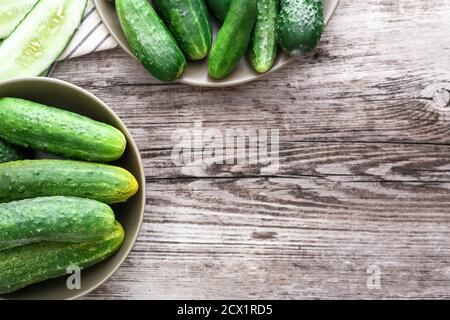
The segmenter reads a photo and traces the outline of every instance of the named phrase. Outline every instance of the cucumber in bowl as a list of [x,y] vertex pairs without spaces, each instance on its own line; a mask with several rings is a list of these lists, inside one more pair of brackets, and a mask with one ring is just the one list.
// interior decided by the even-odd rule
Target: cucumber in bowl
[[112,204],[125,202],[138,191],[139,186],[134,176],[128,171],[120,167],[95,163],[66,160],[58,160],[45,159],[41,160],[23,160],[0,164],[0,203],[39,197],[62,196],[88,198],[108,204]]
[[211,78],[216,79],[222,79],[228,76],[235,68],[247,50],[250,41],[251,35],[257,16],[257,0],[233,0],[231,4],[223,24],[219,31],[215,42],[212,48],[208,64],[208,72]]
[[204,0],[152,0],[157,11],[168,25],[178,43],[183,51],[190,60],[200,60],[205,58],[208,54],[212,44],[212,26]]
[[276,25],[279,9],[279,0],[258,0],[258,13],[256,22],[253,31],[253,33],[249,51],[250,61],[255,71],[259,73],[264,73],[270,70],[275,62],[277,54]]
[[[273,11],[273,6],[268,11],[264,10],[263,16],[260,15],[262,23],[259,24],[261,33],[258,33],[258,37],[254,37],[254,42],[251,44],[258,50],[256,55],[252,58],[255,66],[250,63],[249,59],[241,59],[233,72],[224,78],[217,79],[214,77],[208,77],[208,58],[201,61],[189,61],[183,74],[179,79],[179,83],[205,87],[219,87],[232,86],[249,82],[262,77],[262,73],[266,74],[280,69],[294,59],[290,55],[287,49],[285,52],[277,51],[277,57],[271,66],[274,54],[273,54],[275,46],[273,39],[273,20],[269,21],[264,21],[264,17],[270,16]],[[99,14],[104,22],[106,27],[114,38],[125,51],[132,57],[136,57],[119,22],[117,11],[117,6],[112,5],[110,1],[102,0],[93,0]],[[224,18],[229,9],[226,5],[231,3],[231,0],[205,0],[212,15],[216,16],[215,12],[219,12],[220,17]],[[325,24],[329,22],[338,6],[340,0],[321,0],[323,3],[323,15]],[[221,25],[214,19],[212,19],[214,33],[216,34],[217,27]],[[264,35],[269,33],[263,27],[270,24],[270,38],[265,38]],[[289,24],[284,24],[282,30],[287,33],[289,30]],[[264,48],[264,39],[271,43],[269,48]],[[278,3],[283,0],[277,0]],[[128,0],[120,0],[125,2]],[[279,30],[277,33],[281,34]]]
[[135,56],[148,71],[159,80],[168,82],[177,80],[183,73],[187,63],[185,58],[175,39],[164,23],[147,0],[116,0],[115,4],[120,24],[127,39],[132,51]]
[[99,162],[109,162],[119,159],[124,153],[127,142],[122,132],[114,127],[62,109],[47,106],[27,100],[15,98],[3,97],[0,101],[0,137],[9,143],[74,159]]
[[93,200],[81,198],[67,197],[43,197],[5,203],[0,203],[0,251],[43,241],[62,242],[74,242],[72,243],[100,240],[105,236],[114,228],[115,216],[112,209],[106,204]]
[[217,19],[221,22],[223,22],[224,21],[232,0],[206,0],[208,6]]
[[101,262],[119,250],[124,242],[125,237],[124,228],[116,221],[112,231],[105,236],[100,240],[88,242],[74,243],[42,242],[0,252],[0,294],[10,293],[42,281],[55,278],[66,275],[69,267],[74,266],[83,269]]
[[0,39],[3,39],[9,36],[16,27],[31,10],[38,1],[39,0],[13,0],[15,1],[7,0],[0,0]]
[[87,0],[40,0],[33,9],[17,27],[5,41],[0,45],[0,81],[8,80],[14,78],[40,75],[51,66],[68,44],[80,23],[86,6]]
[[324,19],[324,9],[323,0],[281,0],[280,5],[280,11],[277,22],[277,35],[278,43],[283,50],[290,55],[297,55],[309,52],[317,46],[321,38],[325,26]]
[[0,163],[26,159],[28,156],[28,152],[23,149],[19,147],[11,145],[10,144],[5,142],[0,139]]
[[[80,126],[78,115],[117,129],[125,136],[128,144],[124,154],[111,165],[60,159],[51,154],[34,149],[29,150],[33,160],[9,161],[0,165],[0,299],[73,299],[83,296],[105,281],[122,263],[134,244],[142,222],[145,205],[145,177],[139,151],[126,127],[120,119],[107,105],[85,90],[59,80],[41,77],[34,77],[0,82],[0,100],[6,97],[15,97],[0,109],[11,111],[8,116],[1,114],[0,119],[7,122],[0,124],[1,131],[7,126],[13,134],[24,127],[28,133],[28,141],[38,135],[47,137],[47,143],[57,145],[64,140],[50,138],[58,136],[69,128]],[[104,261],[104,263],[83,272],[80,289],[74,290],[67,283],[77,271]],[[30,110],[21,115],[12,112],[26,109],[27,100],[60,107],[65,114],[56,114],[45,106],[32,105]],[[54,122],[35,120],[44,115],[63,122],[63,126],[54,126]],[[90,140],[87,134],[85,142],[98,140],[98,130],[90,130]],[[79,134],[72,133],[66,137],[71,140]],[[58,277],[52,281],[40,284],[38,282]],[[32,284],[37,284],[30,288],[18,290]],[[114,258],[103,261],[113,254]],[[127,234],[123,247],[124,233]],[[22,140],[21,134],[15,138]]]

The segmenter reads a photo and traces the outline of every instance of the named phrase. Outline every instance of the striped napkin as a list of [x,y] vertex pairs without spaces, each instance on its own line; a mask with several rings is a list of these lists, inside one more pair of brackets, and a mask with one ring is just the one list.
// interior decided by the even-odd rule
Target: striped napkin
[[66,49],[60,57],[59,60],[65,60],[89,54],[93,52],[107,50],[117,47],[117,42],[113,39],[104,25],[93,4],[92,0],[88,0],[88,2],[82,21],[81,25]]

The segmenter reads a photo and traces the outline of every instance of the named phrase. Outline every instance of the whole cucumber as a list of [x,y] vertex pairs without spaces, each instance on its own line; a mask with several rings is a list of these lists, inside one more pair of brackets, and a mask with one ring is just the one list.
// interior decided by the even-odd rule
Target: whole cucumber
[[250,60],[253,67],[258,73],[265,73],[271,69],[275,61],[277,53],[276,24],[279,8],[279,0],[258,0],[258,13],[252,36],[250,51]]
[[222,23],[224,21],[230,5],[232,1],[233,0],[206,0],[208,5],[210,9],[218,20]]
[[111,126],[71,112],[22,99],[5,97],[0,99],[0,137],[9,143],[32,149],[43,151],[70,158],[89,161],[108,162],[116,160],[123,155],[126,145],[126,139],[121,131]]
[[115,216],[111,208],[107,205],[97,201],[87,199],[68,197],[44,197],[11,202],[7,203],[0,203],[0,251],[29,244],[43,241],[60,242],[82,242],[99,240],[110,232],[114,227]]
[[11,161],[21,160],[27,158],[28,154],[28,152],[23,149],[9,144],[1,140],[0,141],[0,163]]
[[133,52],[137,58],[150,73],[161,81],[173,81],[179,78],[184,72],[186,65],[186,60],[175,39],[147,0],[115,0],[116,8],[120,23],[130,46]]
[[221,79],[229,75],[235,68],[247,50],[249,43],[252,31],[257,15],[257,0],[233,0],[230,7],[224,22],[218,33],[217,38],[212,48],[208,68],[209,74],[212,78]]
[[92,266],[103,261],[119,250],[124,240],[125,235],[122,226],[116,221],[113,230],[100,240],[91,242],[75,243],[67,243],[45,242],[29,245],[0,252],[0,294],[10,293],[36,283],[66,275],[70,267],[75,266],[82,269]]
[[306,53],[314,49],[319,42],[324,28],[323,0],[281,0],[281,5],[277,23],[277,33],[278,43],[288,54],[295,55]]
[[212,30],[211,23],[207,9],[204,0],[154,0],[153,2],[157,10],[166,22],[176,39],[181,48],[190,60],[200,60],[206,57],[210,50],[212,43]]
[[68,160],[23,160],[0,164],[0,202],[7,202],[38,197],[61,196],[65,196],[87,198],[110,204],[124,202],[138,191],[138,183],[132,174],[126,170],[115,166],[87,162],[83,162]]

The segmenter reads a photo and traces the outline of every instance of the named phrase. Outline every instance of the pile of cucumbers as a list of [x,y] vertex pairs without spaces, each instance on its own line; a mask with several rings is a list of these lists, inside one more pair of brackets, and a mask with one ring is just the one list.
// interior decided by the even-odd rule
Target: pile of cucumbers
[[0,81],[21,77],[36,76],[43,74],[63,52],[80,24],[88,0],[0,0]]
[[[114,127],[68,111],[17,98],[2,97],[0,101],[0,294],[9,293],[38,282],[65,275],[70,267],[86,268],[104,260],[120,248],[125,236],[123,228],[116,220],[113,210],[109,205],[126,201],[138,191],[138,183],[133,175],[125,169],[103,163],[118,160],[124,153],[127,142],[123,133]],[[34,151],[52,155],[51,159],[30,159]]]
[[[183,74],[188,60],[201,60],[209,55],[208,70],[210,78],[223,79],[233,72],[241,58],[248,52],[251,64],[257,73],[264,73],[270,70],[274,64],[279,46],[290,55],[306,53],[315,48],[320,40],[324,27],[323,0],[317,0],[152,0],[153,6],[146,0],[114,0],[120,23],[130,46],[137,59],[157,78],[163,81],[174,81]],[[222,24],[214,42],[208,7]]]

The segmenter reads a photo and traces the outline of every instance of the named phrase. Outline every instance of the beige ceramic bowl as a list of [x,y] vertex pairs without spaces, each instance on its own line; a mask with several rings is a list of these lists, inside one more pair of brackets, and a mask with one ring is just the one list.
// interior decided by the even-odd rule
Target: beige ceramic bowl
[[[231,75],[224,79],[220,80],[214,80],[208,76],[207,60],[196,62],[189,62],[186,70],[183,76],[181,77],[180,82],[190,85],[208,87],[220,87],[237,85],[253,81],[264,76],[254,71],[247,59],[242,59],[238,67]],[[123,49],[130,55],[134,57],[123,33],[115,10],[114,5],[106,0],[94,0],[94,3],[104,23],[112,35]],[[324,0],[324,8],[325,22],[327,25],[341,0]],[[269,73],[274,72],[290,62],[293,58],[285,54],[280,54],[274,66]],[[214,25],[216,31],[218,25]]]
[[[0,83],[0,97],[16,97],[30,100],[71,111],[114,126],[122,131],[127,139],[128,145],[123,158],[111,164],[120,166],[130,171],[138,180],[140,188],[137,194],[129,199],[126,203],[112,206],[116,215],[117,220],[123,225],[126,235],[124,243],[120,250],[114,255],[105,261],[81,272],[81,290],[68,290],[66,286],[67,277],[42,282],[8,295],[0,295],[0,299],[73,299],[78,298],[92,291],[108,279],[121,265],[131,250],[135,242],[142,224],[146,199],[145,194],[145,179],[142,162],[138,149],[126,127],[112,110],[96,97],[84,90],[74,85],[58,80],[46,78],[25,78]],[[37,158],[42,158],[42,154],[36,153]]]

